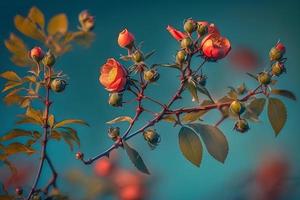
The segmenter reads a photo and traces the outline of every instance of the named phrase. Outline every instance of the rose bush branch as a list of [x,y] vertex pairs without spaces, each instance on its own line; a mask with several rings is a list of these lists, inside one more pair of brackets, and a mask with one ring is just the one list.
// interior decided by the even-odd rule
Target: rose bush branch
[[[128,69],[112,57],[102,66],[99,81],[109,93],[109,104],[116,107],[121,107],[123,95],[127,91],[131,92],[137,99],[136,115],[132,118],[128,116],[120,116],[108,122],[109,125],[123,121],[129,121],[129,127],[120,137],[120,129],[116,127],[111,127],[108,132],[109,137],[115,142],[108,149],[94,157],[86,160],[80,151],[75,156],[86,164],[90,164],[104,156],[108,157],[110,152],[119,147],[124,148],[130,159],[139,170],[145,173],[149,172],[138,152],[128,145],[126,141],[142,132],[144,138],[153,150],[160,141],[160,136],[153,127],[161,121],[166,121],[182,127],[179,133],[179,139],[180,147],[184,156],[195,165],[199,166],[202,155],[201,142],[198,135],[207,134],[212,136],[202,138],[206,144],[214,145],[219,147],[207,146],[209,153],[220,162],[225,162],[228,150],[228,144],[225,136],[217,127],[225,120],[230,117],[236,120],[234,128],[237,132],[245,133],[249,128],[248,120],[257,120],[265,104],[266,98],[269,99],[269,119],[277,135],[286,120],[284,118],[279,126],[275,124],[276,118],[272,115],[277,108],[281,109],[280,117],[285,116],[285,109],[280,100],[268,97],[273,93],[295,99],[292,93],[286,90],[275,90],[271,88],[275,83],[274,78],[280,76],[285,70],[284,64],[287,59],[283,57],[285,50],[283,44],[278,42],[270,51],[270,68],[255,75],[249,74],[259,83],[255,89],[248,91],[244,84],[236,88],[231,88],[227,95],[216,101],[205,87],[207,77],[203,72],[204,63],[217,61],[227,56],[231,48],[229,40],[222,35],[215,25],[207,22],[197,22],[192,19],[187,19],[183,25],[184,33],[168,25],[167,29],[174,39],[179,42],[180,48],[176,54],[175,62],[170,64],[153,64],[149,68],[146,62],[153,52],[145,54],[135,46],[135,36],[126,29],[119,34],[118,41],[119,46],[127,49],[128,55],[120,57],[125,61],[133,61],[132,65]],[[157,67],[167,67],[177,69],[181,72],[179,87],[169,101],[165,104],[144,93],[148,85],[158,80],[160,75],[157,71]],[[210,125],[195,122],[212,109],[218,109],[222,116],[214,125]],[[182,94],[185,90],[189,91],[192,97],[192,101],[197,103],[197,106],[190,107],[172,108],[175,101],[182,98]],[[144,110],[155,116],[137,130],[132,131],[134,125]],[[161,107],[160,112],[155,112],[143,105],[144,99]],[[202,57],[202,61],[194,70],[191,61],[194,56]],[[208,97],[200,105],[198,94]],[[263,94],[263,98],[258,98],[258,94]],[[139,81],[134,78],[136,73]],[[213,141],[206,143],[208,138]],[[196,38],[192,37],[196,32]]]

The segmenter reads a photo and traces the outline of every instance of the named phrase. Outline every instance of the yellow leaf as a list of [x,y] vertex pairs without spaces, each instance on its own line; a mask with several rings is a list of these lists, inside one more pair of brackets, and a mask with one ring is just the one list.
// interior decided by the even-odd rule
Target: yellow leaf
[[22,85],[22,82],[20,82],[8,81],[5,85],[2,91],[3,92],[7,91],[16,87]]
[[17,153],[26,153],[30,155],[36,152],[35,151],[35,150],[21,143],[15,142],[10,144],[6,147],[5,148],[4,150],[7,155],[11,155]]
[[55,121],[54,116],[55,115],[51,114],[48,119],[48,123],[51,129],[52,128],[53,128]]
[[63,125],[72,124],[78,124],[87,125],[88,127],[88,123],[85,122],[85,121],[77,119],[66,119],[68,120],[64,120],[60,122],[59,122],[52,127],[55,128],[59,128],[65,126]]
[[67,32],[68,28],[68,20],[66,15],[64,14],[59,14],[51,18],[48,24],[47,29],[49,35],[54,35],[58,33],[63,34],[65,34]]
[[39,25],[41,29],[43,29],[45,25],[45,21],[43,13],[36,7],[32,7],[29,12],[28,14],[28,18],[33,22]]
[[8,71],[1,73],[0,76],[1,77],[8,80],[18,82],[22,81],[21,80],[21,78],[13,71]]
[[30,107],[29,106],[26,112],[26,116],[36,121],[37,123],[42,124],[43,124],[43,119],[42,112],[38,110],[36,110]]
[[132,121],[133,121],[131,117],[127,116],[122,116],[118,117],[110,121],[106,122],[108,124],[115,124],[113,123],[128,121],[126,122],[132,123]]
[[170,123],[176,123],[177,121],[176,117],[173,115],[164,115],[166,116],[162,117],[162,120]]
[[45,40],[45,36],[43,34],[32,21],[27,18],[25,18],[19,15],[17,15],[14,20],[16,28],[22,33],[27,36],[33,39],[35,39],[43,42]]
[[0,136],[0,141],[5,141],[16,138],[17,137],[26,136],[30,136],[32,135],[31,131],[24,130],[20,129],[13,129],[13,130],[7,133],[1,137]]
[[5,45],[8,50],[12,53],[16,54],[17,55],[23,55],[24,53],[27,54],[28,52],[28,50],[25,44],[22,39],[21,39],[15,35],[16,34],[11,33],[9,39],[5,40]]
[[22,97],[21,97],[15,93],[10,93],[12,94],[9,94],[4,97],[4,103],[7,105],[18,104],[21,100],[22,102]]

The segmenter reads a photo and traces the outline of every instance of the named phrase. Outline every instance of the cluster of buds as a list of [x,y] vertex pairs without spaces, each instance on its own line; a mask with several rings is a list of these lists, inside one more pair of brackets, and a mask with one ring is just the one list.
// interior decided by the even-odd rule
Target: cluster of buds
[[93,16],[86,10],[85,10],[81,12],[78,17],[79,22],[81,26],[80,29],[81,30],[85,32],[87,32],[92,31],[95,25],[95,20],[94,16]]
[[151,149],[153,149],[159,144],[161,139],[159,134],[153,129],[148,129],[144,131],[143,134],[144,138],[147,142]]
[[247,120],[243,119],[240,117],[243,112],[244,114],[245,108],[245,107],[243,103],[237,100],[234,100],[230,105],[229,109],[231,113],[238,116],[238,119],[235,124],[234,127],[235,130],[241,133],[243,133],[249,130],[249,126]]

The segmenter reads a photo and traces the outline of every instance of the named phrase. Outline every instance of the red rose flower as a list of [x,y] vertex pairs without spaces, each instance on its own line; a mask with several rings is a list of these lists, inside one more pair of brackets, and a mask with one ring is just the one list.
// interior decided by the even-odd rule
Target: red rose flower
[[228,39],[217,34],[209,34],[202,40],[201,45],[201,50],[202,50],[205,57],[209,59],[216,60],[224,58],[229,52],[231,48],[231,47],[230,43]]
[[179,31],[173,27],[169,25],[168,24],[167,29],[172,36],[178,41],[179,41],[187,37],[188,36],[184,33],[180,31]]
[[113,58],[109,58],[106,63],[102,66],[99,79],[100,83],[104,86],[107,91],[112,92],[119,92],[123,90],[124,90],[127,80],[127,72],[125,68],[117,61]]
[[126,29],[123,30],[123,31],[119,33],[118,39],[118,43],[120,47],[125,48],[129,48],[131,46],[135,39],[133,34],[131,33]]
[[95,163],[94,170],[95,174],[100,177],[104,177],[109,176],[112,172],[114,167],[114,163],[113,163],[107,158],[103,158],[99,160]]

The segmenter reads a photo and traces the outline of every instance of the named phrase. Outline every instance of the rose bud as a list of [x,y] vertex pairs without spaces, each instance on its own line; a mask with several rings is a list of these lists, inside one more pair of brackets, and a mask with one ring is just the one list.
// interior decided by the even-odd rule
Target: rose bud
[[119,138],[120,132],[120,128],[118,127],[111,127],[113,128],[109,128],[108,133],[109,138],[113,140],[114,141],[115,141]]
[[109,105],[116,107],[122,107],[122,96],[124,96],[120,93],[114,92],[115,93],[110,93],[109,95],[109,99],[108,101]]
[[229,108],[231,112],[237,115],[238,115],[242,114],[245,110],[245,107],[240,101],[236,100],[231,103]]
[[114,164],[107,158],[103,158],[97,161],[96,162],[94,166],[94,171],[97,176],[101,177],[105,177],[109,176],[112,172],[114,168]]
[[81,152],[77,152],[75,156],[77,160],[82,160],[84,158],[84,154]]
[[155,130],[151,129],[148,129],[144,131],[143,134],[144,138],[147,142],[151,149],[153,149],[159,144],[160,140],[160,136]]
[[136,50],[132,55],[132,60],[137,63],[144,61],[144,57],[142,52],[140,50]]
[[181,42],[181,48],[185,49],[189,49],[193,44],[193,40],[192,42],[191,38],[187,37],[188,38],[184,38]]
[[41,61],[43,59],[44,55],[44,54],[41,48],[39,47],[35,47],[31,49],[30,54],[29,54],[31,59],[35,60],[37,62]]
[[271,75],[267,72],[262,72],[258,74],[258,77],[257,77],[260,84],[266,85],[270,84],[271,80]]
[[181,50],[177,52],[176,57],[176,62],[177,64],[181,64],[185,62],[186,58],[186,52],[183,50]]
[[285,73],[285,69],[284,64],[277,61],[278,62],[275,62],[272,66],[272,74],[276,76],[280,76],[284,71]]
[[207,81],[207,76],[205,75],[196,75],[195,74],[194,79],[198,85],[205,86]]
[[194,32],[197,28],[197,24],[194,20],[190,19],[187,19],[184,24],[184,30],[190,34]]
[[56,92],[60,92],[64,91],[67,84],[65,80],[59,78],[55,78],[55,79],[51,81],[51,89]]
[[276,47],[271,48],[270,52],[269,53],[269,57],[271,61],[276,61],[280,60],[285,53],[285,47],[282,43],[278,43],[274,46]]
[[231,46],[229,41],[228,39],[217,34],[209,34],[203,39],[200,46],[202,51],[204,55],[207,59],[216,60],[224,58],[229,52],[231,50]]
[[100,83],[104,86],[107,91],[112,92],[120,92],[124,90],[127,82],[127,70],[117,61],[113,58],[109,58],[106,63],[102,66],[99,79]]
[[56,60],[55,56],[50,52],[52,51],[48,51],[44,57],[42,61],[45,66],[51,67],[55,64]]
[[23,194],[23,189],[21,187],[17,187],[15,190],[16,195],[19,196]]
[[239,132],[243,133],[249,130],[249,126],[247,121],[244,119],[239,119],[235,124],[234,129]]
[[89,31],[93,30],[93,29],[95,25],[95,21],[94,16],[91,16],[89,12],[86,10],[85,10],[81,12],[78,17],[79,21],[81,25],[81,30],[85,32],[89,32]]
[[154,82],[158,80],[160,76],[158,72],[156,70],[152,69],[150,70],[144,71],[144,80],[148,81],[149,82]]
[[135,38],[133,34],[131,33],[126,29],[123,30],[123,31],[119,33],[118,39],[118,43],[120,47],[125,48],[131,49],[133,46]]
[[197,25],[198,23],[197,29],[197,33],[201,36],[205,35],[208,31],[208,22],[198,22]]
[[168,25],[166,29],[167,29],[167,30],[172,36],[172,37],[178,41],[180,41],[187,37],[188,36],[184,33],[180,31],[179,31],[173,27],[169,25]]

